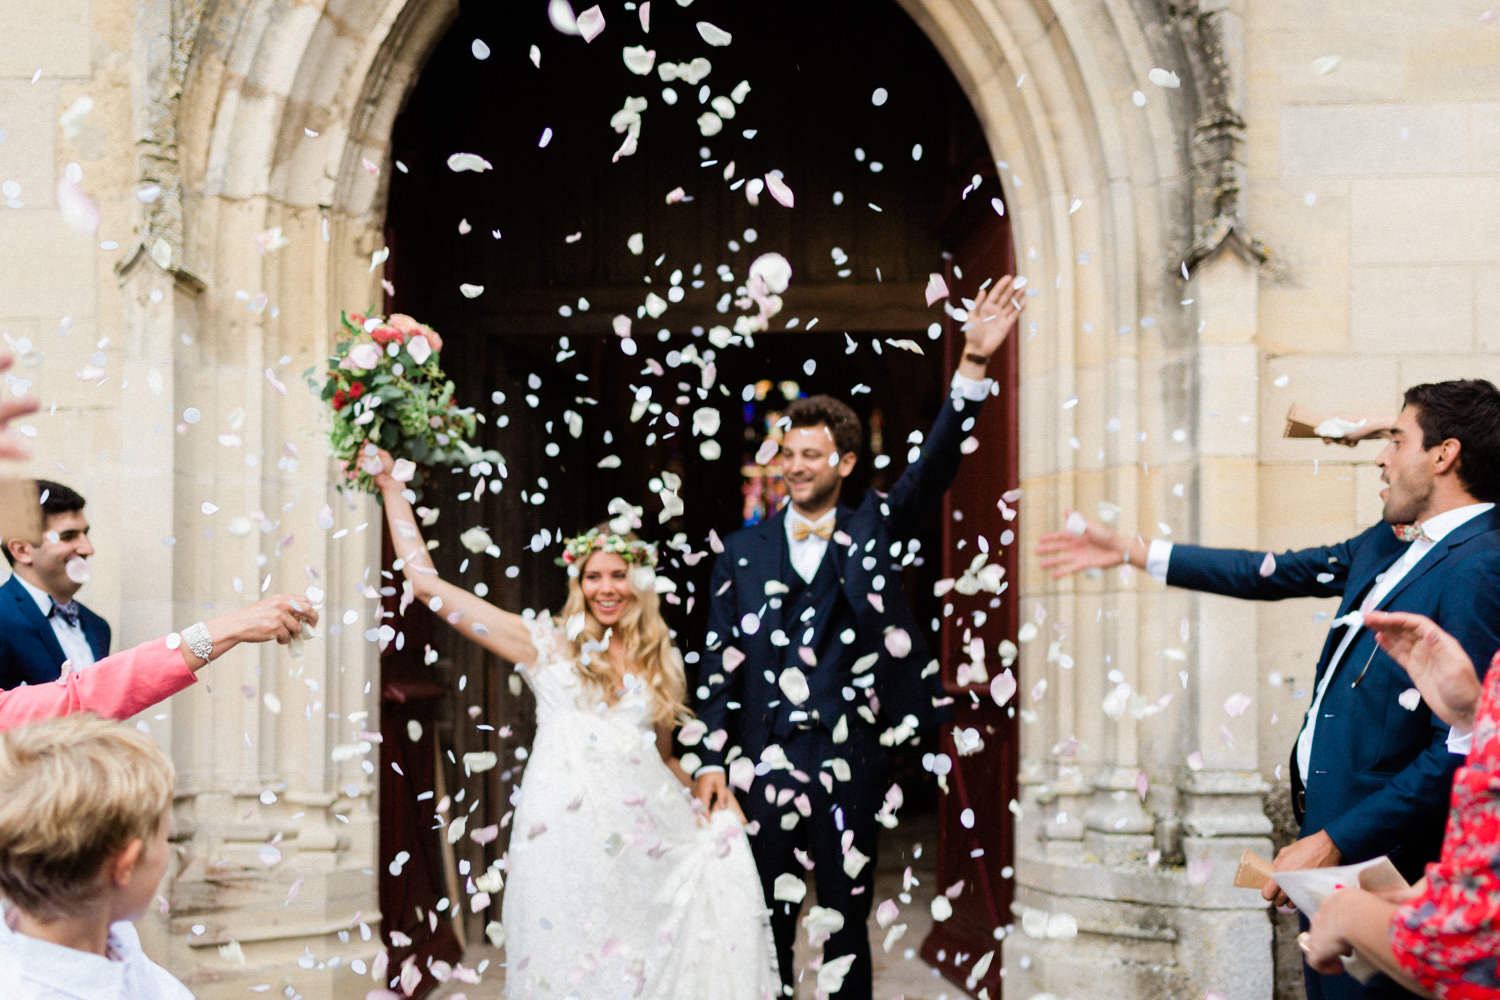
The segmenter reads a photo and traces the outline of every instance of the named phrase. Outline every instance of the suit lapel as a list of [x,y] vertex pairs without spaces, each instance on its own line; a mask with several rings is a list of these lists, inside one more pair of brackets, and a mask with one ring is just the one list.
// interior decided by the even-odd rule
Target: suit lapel
[[1412,567],[1407,573],[1384,597],[1378,605],[1379,610],[1385,608],[1393,599],[1419,579],[1439,566],[1454,548],[1496,527],[1492,516],[1496,511],[1492,509],[1471,519],[1451,531]]
[[53,665],[60,665],[66,658],[50,622],[40,610],[36,602],[19,580],[14,578],[6,584],[17,604],[17,610],[22,619],[32,630],[36,638],[53,658]]

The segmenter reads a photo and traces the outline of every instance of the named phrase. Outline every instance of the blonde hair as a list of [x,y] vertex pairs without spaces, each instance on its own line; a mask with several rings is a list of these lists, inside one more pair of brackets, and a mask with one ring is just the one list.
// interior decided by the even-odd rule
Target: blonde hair
[[106,862],[136,838],[146,842],[156,835],[172,800],[175,775],[170,759],[149,737],[129,726],[86,713],[36,722],[0,733],[0,891],[26,913],[42,920],[55,920],[75,911],[100,891]]
[[[653,721],[657,726],[680,725],[693,716],[686,704],[686,679],[681,658],[672,644],[669,631],[660,611],[659,597],[653,588],[639,586],[634,568],[628,575],[633,599],[614,628],[624,644],[626,663],[636,665],[653,696]],[[578,565],[578,574],[569,576],[568,595],[560,619],[564,626],[581,614],[584,626],[573,641],[578,671],[585,681],[602,693],[607,693],[619,683],[607,658],[598,654],[584,656],[582,647],[587,642],[602,643],[606,629],[589,611],[579,582],[589,562],[600,553],[596,551]]]

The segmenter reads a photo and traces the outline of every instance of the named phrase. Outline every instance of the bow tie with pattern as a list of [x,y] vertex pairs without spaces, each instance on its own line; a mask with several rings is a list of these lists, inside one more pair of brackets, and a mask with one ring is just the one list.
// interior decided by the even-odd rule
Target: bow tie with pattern
[[1432,541],[1419,522],[1410,524],[1397,524],[1391,526],[1398,540],[1406,543],[1417,541]]
[[835,524],[835,518],[832,514],[815,522],[810,522],[803,520],[793,520],[791,527],[791,536],[794,541],[803,541],[814,535],[825,540],[831,539]]
[[52,609],[49,613],[49,617],[55,616],[60,617],[70,626],[77,627],[79,623],[79,607],[75,601],[69,601],[65,603],[61,603],[53,599]]

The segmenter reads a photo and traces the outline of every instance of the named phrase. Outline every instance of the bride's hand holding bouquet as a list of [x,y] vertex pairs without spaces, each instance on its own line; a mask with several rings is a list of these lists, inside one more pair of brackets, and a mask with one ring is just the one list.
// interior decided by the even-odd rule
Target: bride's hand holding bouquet
[[341,336],[335,344],[319,395],[331,411],[330,451],[344,466],[348,486],[363,492],[378,493],[374,477],[381,469],[374,450],[385,449],[399,462],[410,465],[412,486],[420,484],[422,466],[469,466],[482,474],[503,461],[497,452],[481,449],[471,444],[482,416],[454,401],[454,384],[444,373],[440,359],[444,341],[435,330],[402,313],[385,318],[343,313]]

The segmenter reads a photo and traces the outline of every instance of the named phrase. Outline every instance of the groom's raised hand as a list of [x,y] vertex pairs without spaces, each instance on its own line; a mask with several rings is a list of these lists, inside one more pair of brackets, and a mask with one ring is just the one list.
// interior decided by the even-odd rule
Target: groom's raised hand
[[977,294],[963,327],[965,338],[965,350],[958,369],[961,374],[976,381],[984,378],[988,361],[1017,326],[1019,317],[1025,305],[1024,293],[1016,289],[1014,276],[1006,275]]

